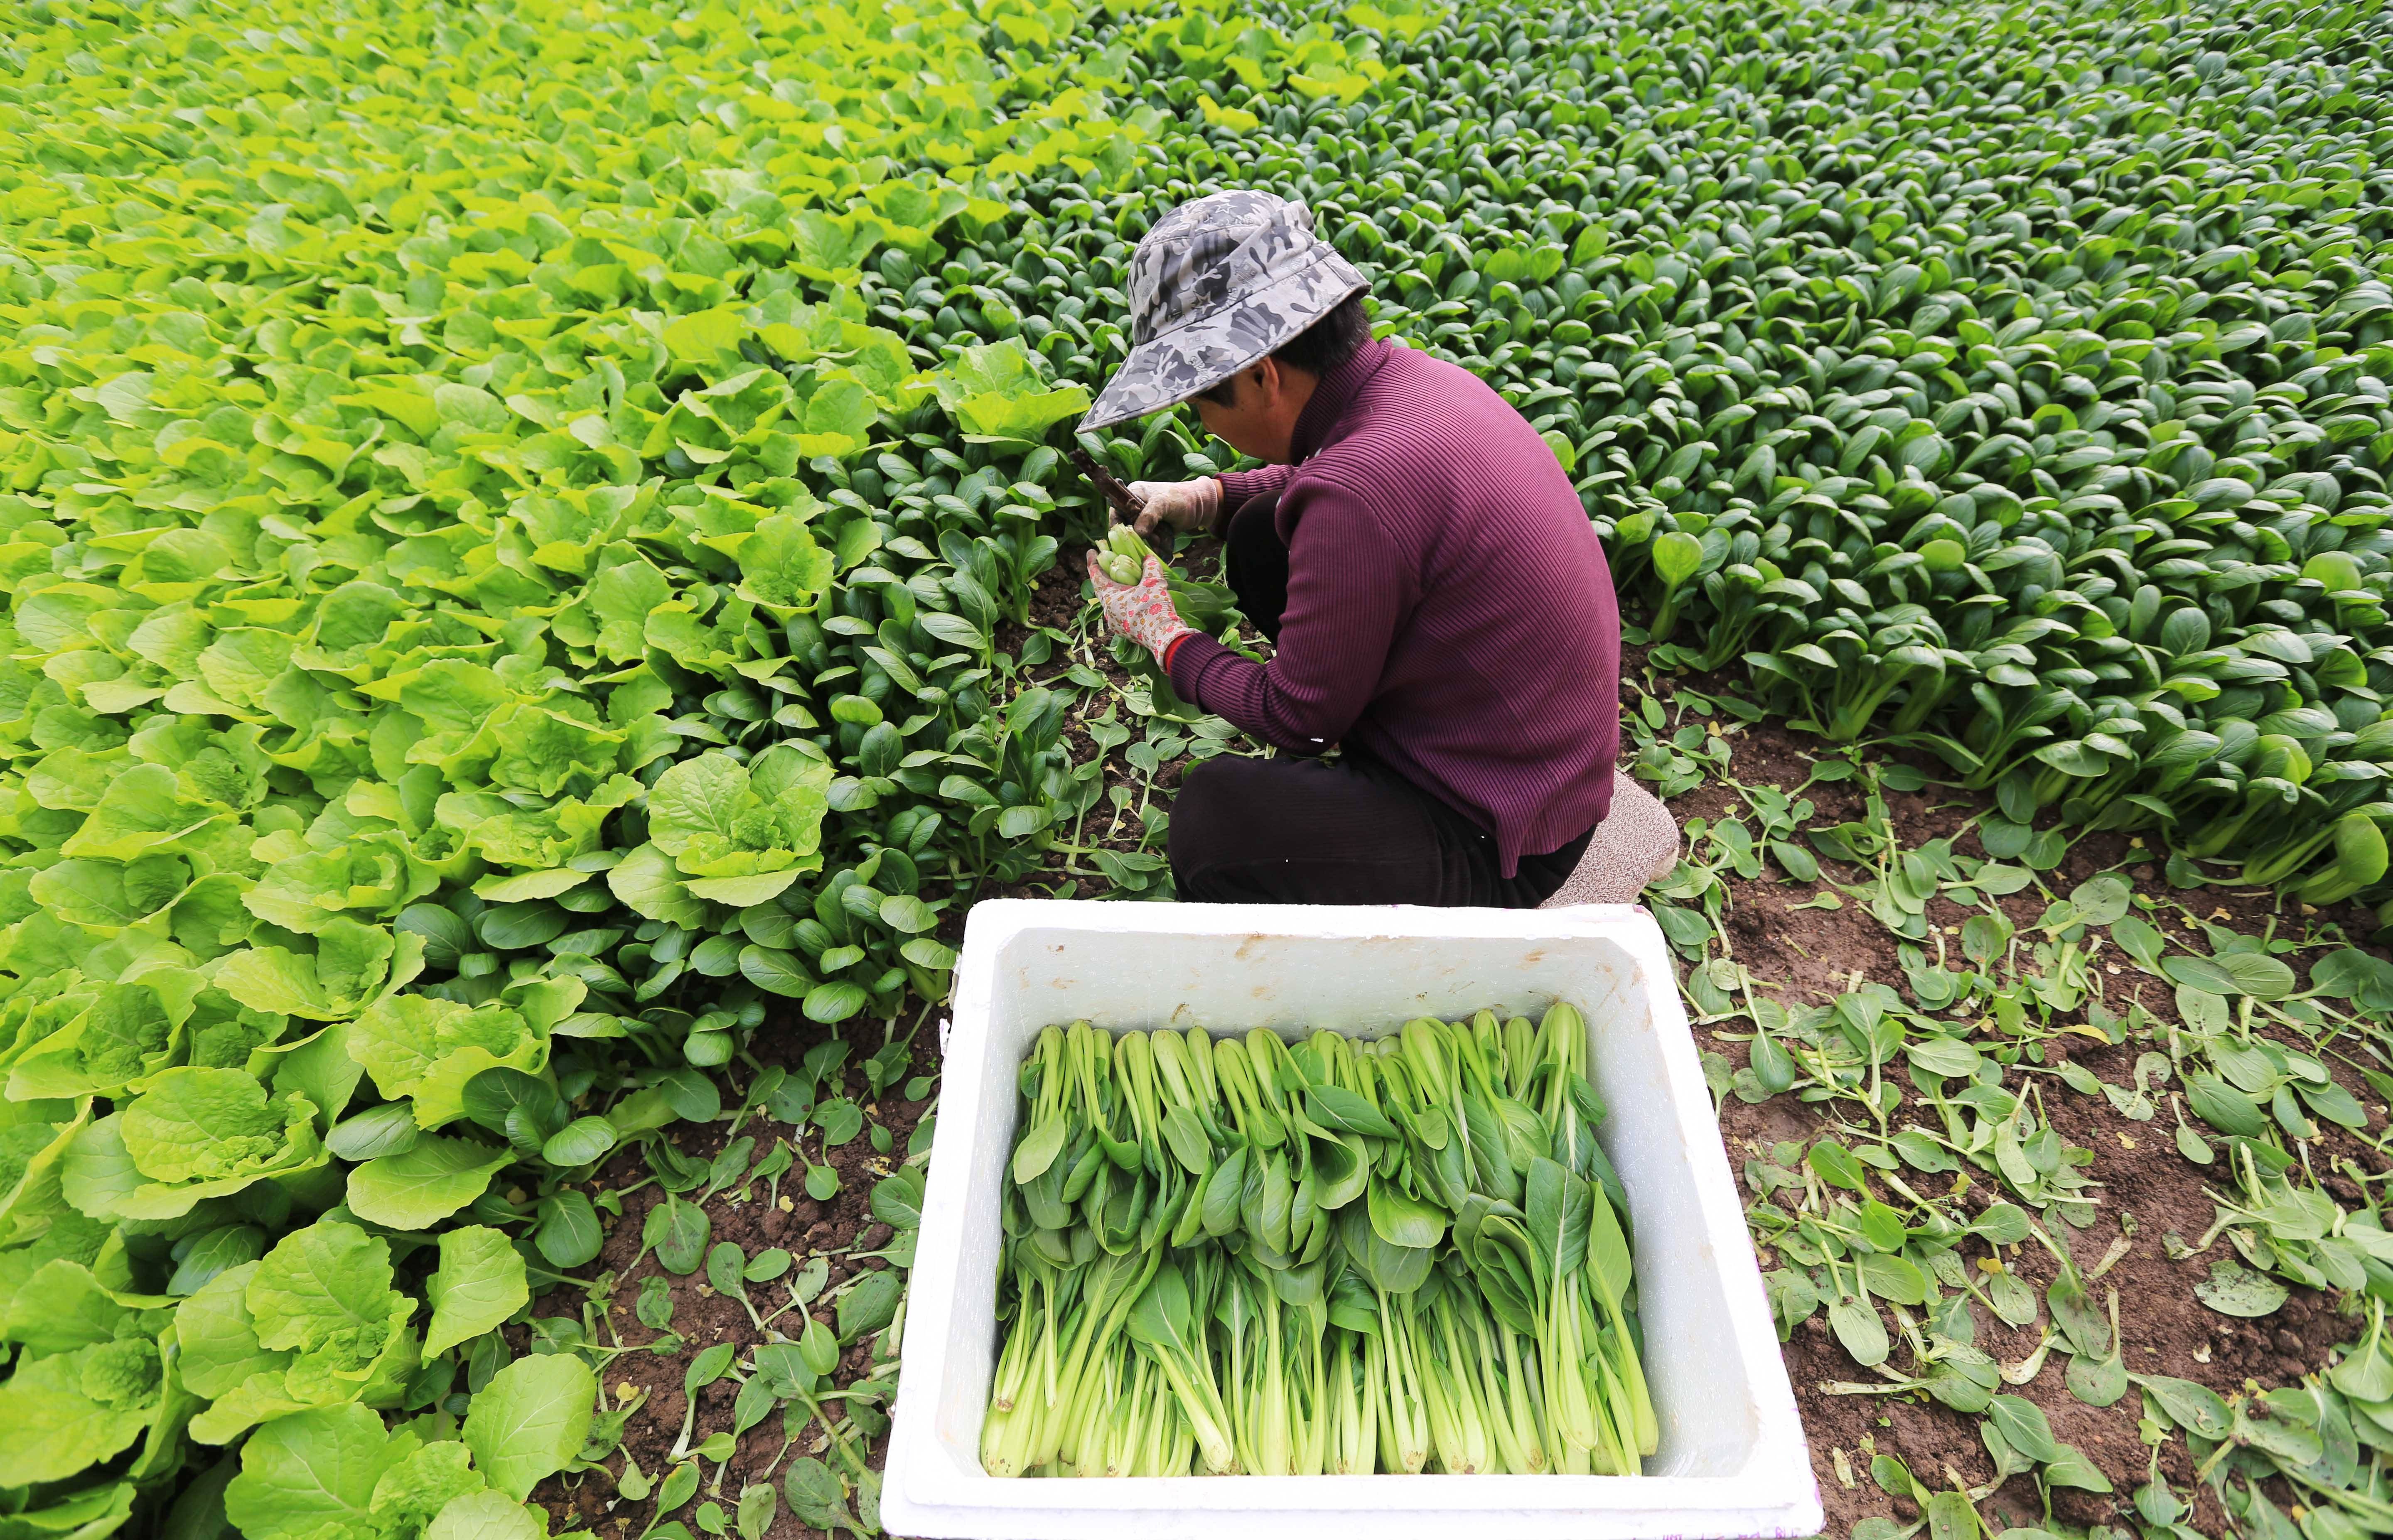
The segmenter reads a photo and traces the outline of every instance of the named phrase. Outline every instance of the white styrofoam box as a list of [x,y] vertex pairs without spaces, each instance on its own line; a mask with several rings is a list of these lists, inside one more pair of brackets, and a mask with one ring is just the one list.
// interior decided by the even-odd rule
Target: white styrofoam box
[[[1611,905],[1547,911],[1005,901],[973,909],[955,981],[952,1026],[903,1341],[903,1368],[880,1513],[891,1533],[932,1540],[1463,1540],[1482,1534],[1618,1539],[1813,1535],[1823,1518],[1807,1447],[1706,1084],[1660,930],[1641,908]],[[1484,1007],[1534,1015],[1557,998],[1580,1006],[1590,1024],[1590,1077],[1610,1111],[1600,1136],[1630,1197],[1647,1377],[1662,1431],[1643,1478],[1497,1475],[1008,1479],[986,1475],[976,1455],[995,1358],[1000,1186],[1017,1129],[1016,1069],[1041,1027],[1084,1018],[1110,1030],[1199,1026],[1218,1036],[1264,1026],[1291,1037],[1324,1027],[1374,1038],[1422,1014],[1452,1019]]]

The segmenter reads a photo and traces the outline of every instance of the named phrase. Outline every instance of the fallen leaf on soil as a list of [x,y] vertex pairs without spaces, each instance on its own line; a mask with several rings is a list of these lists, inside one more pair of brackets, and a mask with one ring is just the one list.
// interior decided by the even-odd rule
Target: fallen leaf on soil
[[2205,1305],[2226,1315],[2252,1318],[2271,1314],[2286,1301],[2290,1291],[2275,1278],[2254,1272],[2232,1260],[2213,1261],[2208,1278],[2194,1285],[2194,1293]]

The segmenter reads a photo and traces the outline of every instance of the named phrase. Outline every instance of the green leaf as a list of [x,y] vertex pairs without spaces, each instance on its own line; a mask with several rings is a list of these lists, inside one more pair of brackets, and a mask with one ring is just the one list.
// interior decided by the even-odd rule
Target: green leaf
[[2164,942],[2158,930],[2138,917],[2127,915],[2113,922],[2111,932],[2112,939],[2147,972],[2161,973]]
[[2249,1138],[2260,1138],[2267,1129],[2268,1122],[2257,1103],[2240,1090],[2207,1071],[2195,1073],[2186,1077],[2188,1103],[2198,1116],[2224,1133]]
[[224,1490],[225,1515],[249,1540],[302,1540],[332,1526],[372,1532],[378,1527],[369,1516],[377,1481],[406,1449],[387,1437],[381,1416],[360,1405],[350,1403],[279,1417],[259,1429],[242,1448],[241,1471]]
[[763,1540],[778,1512],[778,1495],[771,1484],[748,1484],[740,1492],[736,1511],[735,1528],[741,1540]]
[[1929,1540],[1981,1540],[1982,1529],[1968,1496],[1963,1492],[1937,1492],[1927,1500],[1926,1508]]
[[505,1365],[472,1400],[461,1434],[478,1468],[494,1487],[520,1502],[541,1481],[578,1458],[594,1421],[597,1380],[590,1366],[572,1354],[554,1353],[521,1357]]
[[255,1010],[320,1021],[336,1021],[354,1014],[384,979],[394,949],[389,933],[343,919],[327,923],[317,933],[318,949],[313,955],[294,953],[280,946],[258,946],[233,952],[217,965],[215,985],[243,1006]]
[[367,1162],[350,1171],[347,1186],[348,1207],[360,1218],[397,1231],[424,1230],[466,1207],[485,1191],[492,1175],[514,1160],[513,1151],[460,1139],[434,1136],[423,1139],[410,1150]]
[[587,1116],[575,1120],[545,1141],[542,1150],[543,1158],[551,1166],[566,1168],[587,1165],[601,1158],[615,1147],[617,1131],[608,1120],[602,1116]]
[[2007,1272],[1990,1276],[1985,1286],[1989,1302],[1996,1315],[2007,1325],[2015,1327],[2027,1325],[2034,1322],[2039,1312],[2039,1304],[2035,1291],[2014,1273]]
[[1975,1047],[1960,1039],[1939,1037],[1915,1040],[1906,1044],[1905,1052],[1912,1064],[1928,1073],[1952,1078],[1967,1078],[1974,1075],[1982,1059]]
[[1882,1320],[1871,1306],[1850,1295],[1832,1301],[1829,1308],[1829,1324],[1837,1339],[1853,1361],[1866,1368],[1883,1363],[1890,1352],[1890,1340]]
[[2073,1395],[2090,1405],[2104,1407],[2113,1404],[2125,1394],[2129,1383],[2125,1369],[2116,1358],[2098,1358],[2078,1352],[2071,1357],[2065,1374],[2065,1383]]
[[738,1244],[727,1241],[714,1243],[708,1252],[705,1260],[705,1272],[708,1284],[719,1294],[739,1297],[744,1295],[744,1273],[747,1258]]
[[920,899],[909,894],[890,894],[883,899],[879,907],[880,919],[894,930],[909,934],[934,929],[938,923],[938,915]]
[[2334,998],[2350,999],[2362,1010],[2379,1013],[2393,1011],[2393,962],[2349,946],[2326,954],[2312,966],[2311,985],[2316,992]]
[[843,1528],[853,1531],[857,1527],[848,1509],[845,1494],[838,1479],[821,1460],[809,1455],[794,1458],[784,1479],[784,1491],[793,1515],[803,1523],[829,1533]]
[[2271,1314],[2285,1303],[2290,1291],[2275,1278],[2253,1272],[2230,1259],[2212,1262],[2208,1277],[2194,1284],[2194,1294],[2203,1303],[2220,1313],[2241,1318],[2256,1318]]
[[934,378],[933,385],[941,405],[966,433],[1037,441],[1053,424],[1086,411],[1091,398],[1077,385],[1049,389],[1034,358],[1016,338],[994,344],[965,347]]
[[1408,1294],[1419,1288],[1433,1266],[1435,1254],[1432,1249],[1396,1246],[1380,1237],[1367,1217],[1366,1206],[1350,1203],[1338,1211],[1337,1234],[1353,1265],[1373,1287],[1391,1294]]
[[2213,1442],[2226,1438],[2233,1423],[2229,1405],[2217,1393],[2196,1382],[2169,1377],[2136,1375],[2130,1377],[2151,1395],[2171,1419],[2183,1429]]
[[0,1477],[15,1487],[64,1480],[124,1450],[143,1435],[163,1386],[163,1369],[155,1341],[98,1342],[24,1362],[0,1388],[0,1414],[10,1432],[0,1451]]
[[743,909],[770,901],[788,890],[803,874],[795,868],[767,872],[719,877],[688,877],[685,885],[692,897]]
[[803,1004],[804,1012],[811,1020],[830,1024],[845,1020],[862,1009],[869,998],[863,987],[850,981],[835,980],[820,984],[808,992]]
[[1047,1118],[1033,1126],[1016,1145],[1012,1159],[1012,1175],[1016,1184],[1025,1185],[1040,1177],[1050,1168],[1062,1150],[1070,1128],[1061,1116]]
[[2111,1494],[2114,1489],[2108,1478],[2075,1446],[2064,1443],[2060,1445],[2057,1453],[2046,1464],[2043,1474],[2047,1485],[2068,1487],[2101,1494]]
[[2290,968],[2271,956],[2254,952],[2230,952],[2208,958],[2191,955],[2174,955],[2162,959],[2162,972],[2177,985],[2223,996],[2249,995],[2263,1000],[2275,1000],[2294,992],[2296,981]]
[[1240,1199],[1249,1155],[1247,1148],[1234,1148],[1207,1180],[1202,1191],[1200,1221],[1207,1234],[1218,1238],[1226,1235],[1238,1227]]
[[688,929],[705,927],[709,912],[704,901],[691,894],[668,855],[651,842],[636,848],[608,871],[608,885],[614,895],[639,916]]
[[1834,1139],[1824,1139],[1812,1146],[1807,1156],[1807,1163],[1821,1179],[1833,1186],[1858,1193],[1867,1192],[1863,1168],[1850,1150]]
[[820,547],[802,521],[791,515],[776,515],[759,521],[753,533],[739,546],[738,556],[742,577],[741,595],[778,610],[809,610],[833,586],[835,568],[834,554]]
[[[695,1494],[700,1481],[700,1472],[697,1460],[693,1459],[673,1467],[657,1488],[656,1511],[660,1514],[679,1509]],[[687,1529],[679,1529],[680,1535],[687,1536]]]
[[1654,568],[1666,591],[1678,587],[1693,575],[1703,561],[1703,545],[1694,537],[1672,530],[1655,538],[1651,548]]
[[643,1243],[656,1251],[660,1265],[668,1271],[684,1276],[694,1272],[700,1265],[712,1227],[704,1207],[669,1194],[649,1209],[643,1227]]
[[562,1270],[582,1266],[596,1259],[603,1246],[604,1233],[594,1206],[586,1194],[569,1188],[543,1198],[538,1210],[538,1223],[533,1234],[534,1244],[552,1267]]
[[648,795],[649,842],[673,861],[694,895],[743,907],[774,898],[802,873],[820,867],[817,850],[831,777],[830,765],[800,757],[784,746],[759,756],[751,767],[721,753],[706,752],[666,770]]
[[2099,1356],[2109,1354],[2113,1348],[2106,1316],[2073,1272],[2066,1270],[2046,1290],[2046,1306],[2073,1350],[2079,1354]]
[[752,944],[742,946],[739,956],[739,969],[742,977],[767,992],[791,998],[804,998],[814,986],[815,981],[807,975],[800,959],[791,952]]
[[1165,1113],[1161,1122],[1166,1145],[1182,1168],[1194,1177],[1201,1178],[1210,1173],[1211,1162],[1210,1145],[1202,1127],[1194,1112],[1186,1106],[1174,1106]]
[[1605,1182],[1589,1182],[1590,1220],[1588,1246],[1589,1278],[1597,1297],[1609,1309],[1616,1309],[1626,1298],[1631,1282],[1632,1263],[1628,1240],[1612,1203]]
[[2127,914],[2133,891],[2125,879],[2116,873],[2104,872],[2078,885],[2071,893],[2069,902],[2077,910],[2079,920],[2090,926],[2112,926]]
[[[1381,1181],[1371,1181],[1366,1188],[1366,1210],[1372,1229],[1388,1245],[1400,1247],[1433,1248],[1445,1233],[1445,1217],[1442,1211]],[[1567,1265],[1576,1265],[1584,1256],[1585,1235],[1583,1212],[1576,1230],[1559,1233],[1551,1238],[1557,1249],[1576,1242],[1577,1249]],[[1552,1213],[1559,1222],[1562,1211],[1558,1206]],[[1553,1201],[1559,1206],[1562,1200],[1557,1193]],[[1534,1225],[1536,1210],[1531,1209]]]
[[895,1318],[904,1292],[903,1275],[894,1271],[877,1271],[865,1273],[840,1299],[837,1313],[839,1340],[849,1344],[888,1326]]
[[[1589,1237],[1597,1233],[1593,1185],[1550,1159],[1533,1157],[1524,1172],[1526,1225],[1538,1279],[1549,1288],[1588,1263]],[[1619,1260],[1612,1235],[1608,1233],[1598,1287],[1608,1287],[1618,1281]],[[1395,1244],[1435,1244],[1408,1241],[1380,1233]],[[1607,1201],[1604,1213],[1616,1221]],[[1373,1183],[1375,1200],[1380,1183]]]
[[461,1494],[443,1505],[425,1533],[425,1540],[546,1540],[544,1517],[538,1510],[501,1492],[488,1489]]
[[726,359],[737,360],[742,328],[738,315],[728,308],[717,308],[679,316],[665,325],[663,335],[667,349],[677,361],[702,366],[713,366]]
[[266,1349],[295,1351],[317,1355],[316,1371],[358,1369],[373,1362],[414,1307],[392,1286],[393,1272],[387,1243],[351,1224],[327,1219],[286,1235],[265,1255],[246,1286],[245,1300],[257,1341]]
[[849,1097],[833,1097],[818,1104],[814,1115],[814,1123],[822,1130],[825,1146],[835,1147],[845,1144],[862,1131],[864,1116],[860,1107]]
[[[684,1377],[685,1397],[695,1398],[700,1390],[722,1378],[729,1371],[738,1351],[732,1343],[716,1343],[699,1351],[686,1365]],[[737,1280],[737,1266],[727,1270],[727,1276]],[[730,1246],[736,1257],[738,1247]]]
[[345,1161],[360,1162],[409,1148],[421,1137],[412,1106],[405,1103],[387,1103],[365,1110],[335,1126],[324,1141],[329,1151]]
[[544,1035],[518,1011],[494,999],[476,1007],[426,996],[400,995],[379,1000],[358,1019],[351,1031],[351,1055],[364,1065],[385,1098],[412,1098],[418,1125],[436,1129],[464,1115],[465,1088],[487,1069],[536,1071],[545,1064],[548,1046]]
[[1855,1261],[1871,1294],[1898,1304],[1917,1305],[1924,1303],[1928,1297],[1928,1283],[1920,1269],[1907,1259],[1896,1254],[1863,1254]]
[[1398,1137],[1398,1129],[1364,1096],[1335,1085],[1308,1085],[1304,1092],[1306,1111],[1314,1122],[1328,1129],[1393,1139]]
[[320,1163],[320,1153],[312,1128],[315,1107],[305,1100],[287,1095],[271,1097],[256,1077],[240,1070],[186,1066],[165,1071],[126,1106],[121,1124],[124,1150],[140,1175],[160,1187],[197,1183],[207,1196],[249,1178]]
[[907,960],[923,968],[936,972],[953,968],[957,960],[957,954],[943,944],[928,937],[918,936],[902,944],[899,954]]
[[925,1190],[925,1179],[922,1168],[909,1166],[875,1183],[870,1199],[870,1209],[875,1218],[900,1233],[919,1228]]
[[2033,1403],[2016,1395],[1999,1394],[1994,1397],[1987,1415],[2012,1448],[2039,1464],[2059,1458],[2061,1446],[2055,1438],[2043,1410]]
[[530,1302],[524,1260],[506,1235],[487,1227],[474,1226],[444,1233],[438,1240],[439,1265],[425,1286],[432,1311],[423,1348],[428,1357],[499,1326]]

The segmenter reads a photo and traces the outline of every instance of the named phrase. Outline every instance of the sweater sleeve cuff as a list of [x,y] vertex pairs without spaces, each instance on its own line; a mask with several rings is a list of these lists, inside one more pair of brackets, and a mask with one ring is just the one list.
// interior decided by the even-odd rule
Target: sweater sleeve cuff
[[1210,662],[1216,658],[1227,655],[1227,650],[1217,641],[1199,633],[1191,633],[1176,638],[1167,650],[1164,668],[1174,690],[1184,700],[1204,709],[1199,693],[1199,682]]
[[1163,656],[1162,666],[1168,677],[1170,675],[1172,659],[1194,633],[1183,633],[1173,637],[1166,646]]

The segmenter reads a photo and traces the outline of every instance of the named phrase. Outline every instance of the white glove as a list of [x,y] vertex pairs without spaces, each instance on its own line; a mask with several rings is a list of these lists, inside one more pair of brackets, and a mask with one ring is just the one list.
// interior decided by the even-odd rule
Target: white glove
[[1166,526],[1177,531],[1203,532],[1210,529],[1223,499],[1220,481],[1208,476],[1182,482],[1131,482],[1129,489],[1144,503],[1133,528],[1143,537],[1151,536],[1157,528]]

